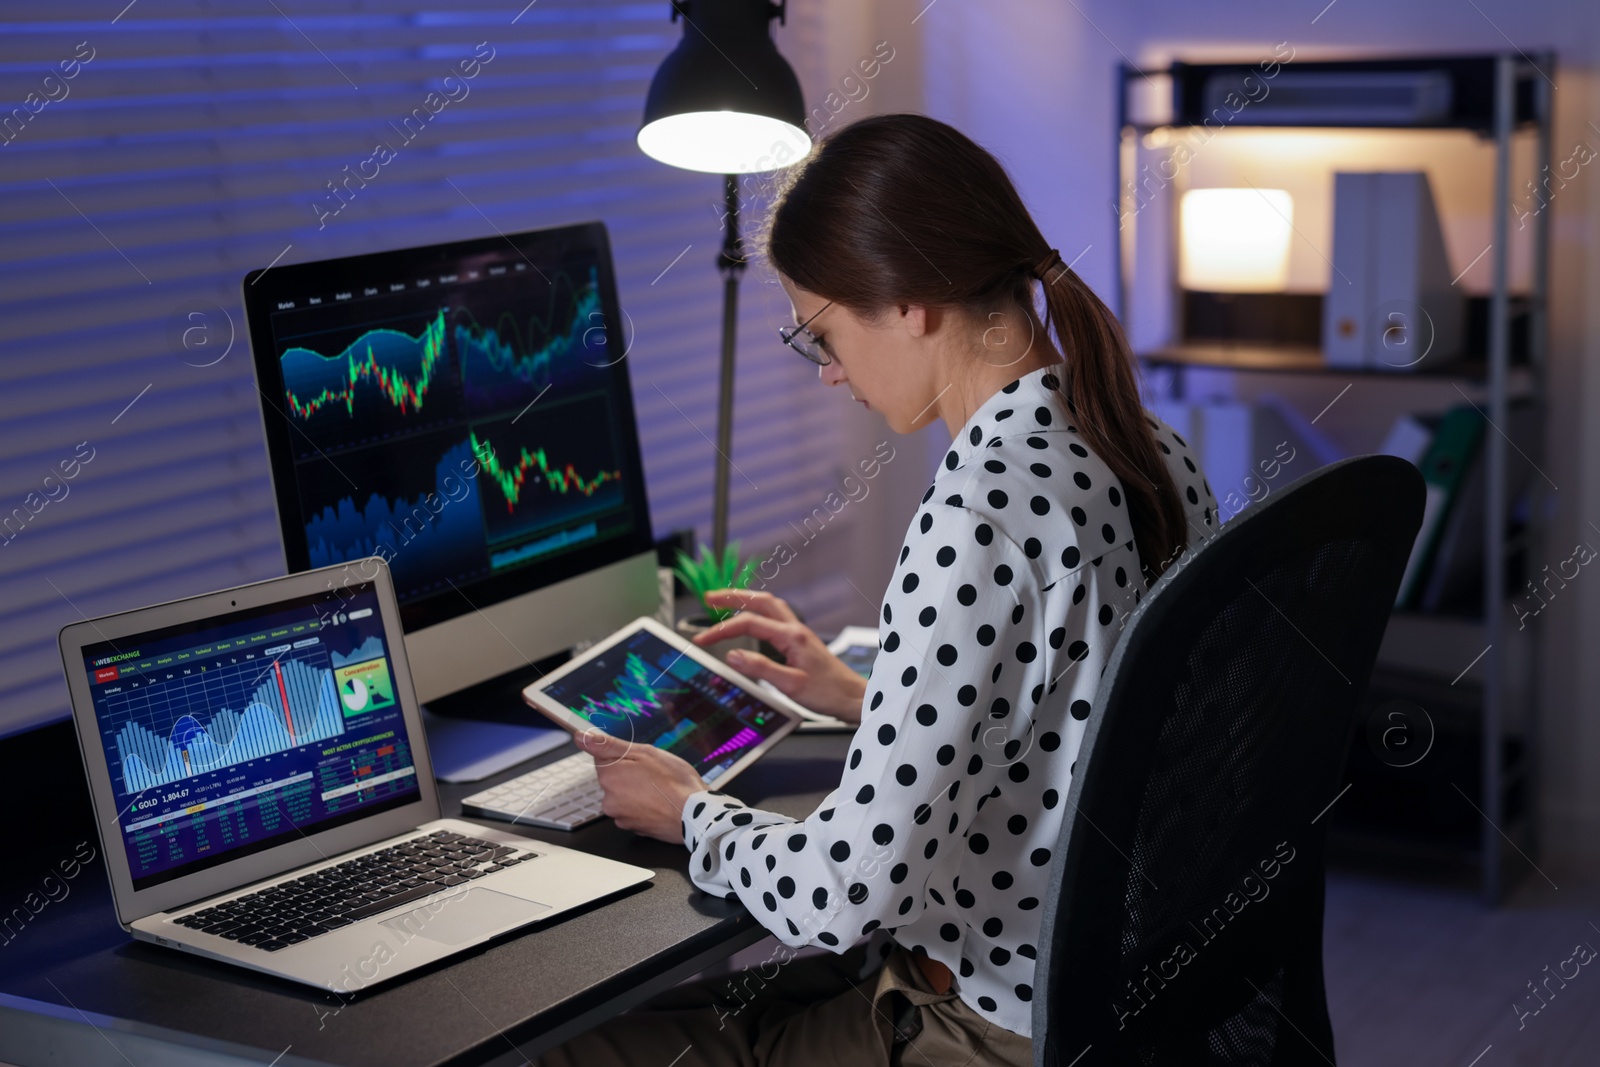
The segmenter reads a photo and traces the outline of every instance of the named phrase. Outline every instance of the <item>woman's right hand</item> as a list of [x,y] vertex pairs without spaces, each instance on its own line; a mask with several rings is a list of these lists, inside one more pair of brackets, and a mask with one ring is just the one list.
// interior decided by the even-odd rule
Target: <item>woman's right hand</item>
[[753,679],[770,681],[777,689],[806,708],[850,722],[859,722],[867,686],[866,679],[839,659],[810,628],[801,622],[786,602],[767,592],[723,588],[703,594],[707,607],[736,609],[738,613],[695,636],[695,643],[704,647],[729,638],[748,636],[770,643],[786,660],[784,665],[758,652],[731,650],[726,657],[729,666]]

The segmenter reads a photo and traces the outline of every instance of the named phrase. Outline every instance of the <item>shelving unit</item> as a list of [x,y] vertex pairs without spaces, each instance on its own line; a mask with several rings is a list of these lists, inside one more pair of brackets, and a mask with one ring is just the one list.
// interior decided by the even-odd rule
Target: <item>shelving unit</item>
[[[1345,833],[1349,846],[1471,863],[1486,901],[1498,904],[1511,877],[1525,874],[1538,846],[1535,815],[1538,621],[1533,622],[1527,647],[1512,648],[1506,577],[1514,554],[1542,544],[1541,520],[1545,510],[1542,474],[1531,485],[1527,524],[1518,536],[1509,535],[1508,462],[1541,462],[1540,441],[1513,443],[1505,435],[1512,397],[1534,405],[1534,424],[1543,426],[1548,328],[1549,210],[1534,216],[1529,290],[1517,303],[1526,315],[1526,364],[1513,368],[1509,249],[1513,139],[1532,136],[1535,175],[1550,165],[1553,54],[1507,54],[1280,63],[1277,75],[1293,72],[1287,104],[1226,109],[1225,127],[1368,130],[1432,129],[1468,131],[1493,144],[1492,232],[1486,351],[1421,375],[1454,380],[1482,391],[1480,409],[1489,421],[1479,455],[1485,464],[1484,599],[1480,618],[1470,621],[1399,612],[1391,621],[1372,692],[1406,693],[1425,708],[1432,701],[1441,719],[1476,727],[1476,789],[1453,784],[1462,818],[1447,835]],[[1217,125],[1213,102],[1232,80],[1261,72],[1254,63],[1174,63],[1161,70],[1121,66],[1117,79],[1115,283],[1114,304],[1123,323],[1129,320],[1133,238],[1123,230],[1138,193],[1125,178],[1141,139],[1157,131]],[[1175,397],[1181,398],[1189,368],[1214,368],[1246,373],[1416,379],[1417,372],[1329,368],[1317,347],[1185,342],[1180,338],[1138,355],[1149,366],[1170,369]],[[1422,651],[1408,664],[1405,649],[1466,640],[1476,634],[1485,650],[1469,668],[1480,684],[1436,678]],[[1519,693],[1527,702],[1526,722],[1520,730],[1507,729],[1507,682],[1514,651],[1527,675]],[[1450,103],[1419,120],[1396,117],[1405,105],[1425,98]],[[1158,93],[1158,78],[1169,81],[1173,92],[1165,114]],[[1334,821],[1333,846],[1340,845],[1340,821]],[[1357,81],[1367,86],[1364,95],[1348,92]],[[1136,106],[1130,88],[1145,97]],[[1440,802],[1431,793],[1417,803]]]

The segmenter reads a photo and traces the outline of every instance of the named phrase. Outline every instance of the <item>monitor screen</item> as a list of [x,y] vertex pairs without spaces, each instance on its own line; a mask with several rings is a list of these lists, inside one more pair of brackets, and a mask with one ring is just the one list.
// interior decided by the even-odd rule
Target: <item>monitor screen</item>
[[388,561],[408,633],[651,549],[653,545],[626,361],[627,351],[604,226],[592,224],[254,271],[243,284],[287,561],[291,572],[377,554]]
[[411,746],[392,673],[377,594],[370,582],[347,587],[352,596],[330,614],[324,592],[211,620],[142,633],[84,647],[83,658],[133,884],[137,891],[277,844],[313,829],[320,831],[414,801],[419,792]]
[[648,631],[640,629],[560,677],[540,685],[538,689],[609,735],[662,748],[688,761],[707,782],[712,782],[749,751],[775,734],[789,721],[781,714]]

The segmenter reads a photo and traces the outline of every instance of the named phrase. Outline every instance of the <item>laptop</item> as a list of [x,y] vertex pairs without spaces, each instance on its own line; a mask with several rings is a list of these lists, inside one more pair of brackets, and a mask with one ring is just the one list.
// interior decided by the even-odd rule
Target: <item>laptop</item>
[[443,817],[408,668],[395,591],[384,559],[371,557],[70,625],[59,636],[78,737],[120,924],[136,938],[344,994],[372,986],[507,933],[628,890],[651,879],[652,870]]

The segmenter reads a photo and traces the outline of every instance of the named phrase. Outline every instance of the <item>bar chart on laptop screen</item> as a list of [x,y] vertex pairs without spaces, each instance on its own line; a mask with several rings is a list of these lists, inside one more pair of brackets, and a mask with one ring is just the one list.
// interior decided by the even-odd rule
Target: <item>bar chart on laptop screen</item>
[[237,663],[215,662],[178,670],[167,684],[144,687],[106,699],[107,717],[122,724],[115,734],[123,787],[131,794],[343,734],[344,721],[327,652],[319,645],[297,655],[287,648],[269,659],[262,657]]

